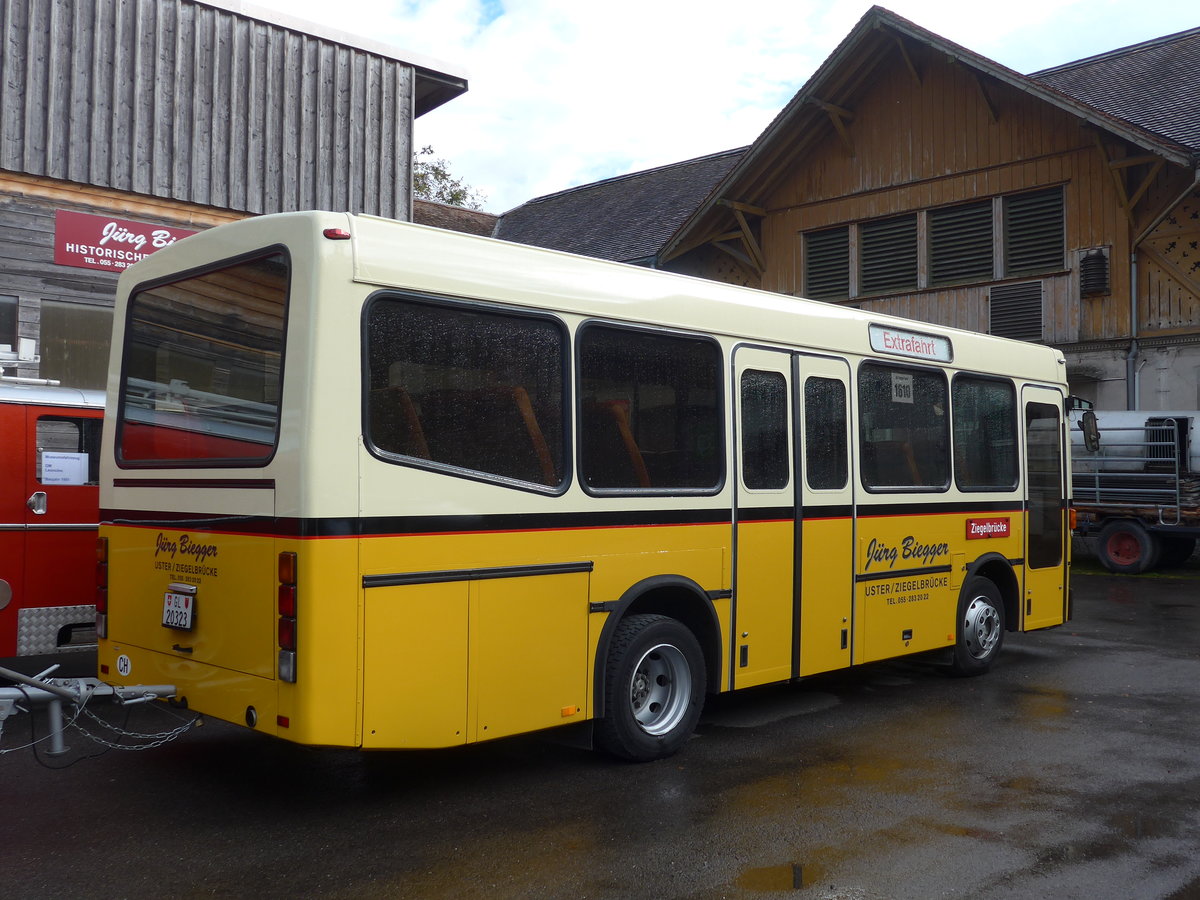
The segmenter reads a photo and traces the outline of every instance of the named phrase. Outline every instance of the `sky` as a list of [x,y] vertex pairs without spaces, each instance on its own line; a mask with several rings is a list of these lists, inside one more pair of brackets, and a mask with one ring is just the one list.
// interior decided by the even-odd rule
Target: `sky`
[[[482,209],[500,214],[529,200],[579,185],[751,144],[872,5],[853,0],[519,0],[252,0],[253,4],[388,44],[467,74],[468,92],[415,120],[415,147],[427,146],[483,198]],[[1019,72],[1028,73],[1200,25],[1200,7],[1192,0],[1006,0],[999,4],[951,0],[892,0],[880,4],[913,23]]]

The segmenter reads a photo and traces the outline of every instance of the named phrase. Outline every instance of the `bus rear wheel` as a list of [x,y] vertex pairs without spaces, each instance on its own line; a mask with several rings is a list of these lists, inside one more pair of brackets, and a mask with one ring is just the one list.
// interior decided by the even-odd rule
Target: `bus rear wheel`
[[1159,552],[1159,544],[1142,524],[1133,520],[1114,520],[1105,524],[1099,533],[1096,552],[1101,564],[1111,572],[1123,574],[1140,574],[1153,568],[1157,563]]
[[676,620],[661,615],[633,615],[619,623],[609,650],[605,680],[605,716],[597,722],[596,741],[602,749],[617,757],[632,761],[648,761],[669,756],[677,752],[693,731],[701,713],[706,686],[703,652],[692,632]]
[[1002,646],[1005,630],[1004,607],[999,590],[991,580],[981,577],[973,577],[966,584],[960,598],[958,612],[956,641],[953,653],[952,670],[956,675],[967,676],[982,674],[989,669]]

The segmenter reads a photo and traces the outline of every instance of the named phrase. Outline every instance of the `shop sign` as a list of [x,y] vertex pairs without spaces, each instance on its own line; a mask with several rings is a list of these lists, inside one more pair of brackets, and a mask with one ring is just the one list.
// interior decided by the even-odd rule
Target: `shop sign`
[[58,210],[55,217],[54,262],[61,265],[110,271],[121,271],[155,251],[197,232],[190,230],[63,210]]

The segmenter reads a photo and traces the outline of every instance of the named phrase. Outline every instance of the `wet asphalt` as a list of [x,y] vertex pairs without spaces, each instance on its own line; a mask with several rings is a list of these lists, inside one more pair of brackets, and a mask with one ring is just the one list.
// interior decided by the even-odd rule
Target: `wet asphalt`
[[[77,897],[566,898],[665,898],[784,897],[859,900],[886,898],[1200,898],[1200,568],[1138,578],[1077,573],[1074,582],[1075,619],[1063,628],[1010,636],[993,671],[976,679],[952,679],[935,658],[896,661],[710,700],[696,737],[674,759],[632,766],[534,735],[456,751],[370,754],[300,748],[214,721],[154,750],[105,752],[76,732],[62,758],[18,747],[43,734],[44,720],[23,716],[6,722],[0,754],[0,895],[8,899]],[[165,732],[178,722],[162,708],[141,707],[124,720],[127,730]]]

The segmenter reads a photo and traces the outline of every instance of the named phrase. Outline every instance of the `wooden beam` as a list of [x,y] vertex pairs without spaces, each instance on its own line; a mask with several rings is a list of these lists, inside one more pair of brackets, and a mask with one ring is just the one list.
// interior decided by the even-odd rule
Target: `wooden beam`
[[747,221],[743,212],[736,208],[733,213],[737,219],[742,232],[741,237],[742,242],[755,264],[760,274],[765,270],[765,256]]
[[709,238],[706,242],[718,243],[719,242],[733,240],[740,240],[742,233],[740,230],[728,231]]
[[661,261],[665,262],[677,258],[702,246],[722,240],[736,239],[740,237],[740,231],[730,231],[715,236],[711,234],[699,237],[694,237],[686,243],[678,245],[668,254],[663,257]]
[[850,110],[832,103],[813,97],[812,101],[832,116],[835,115],[847,121],[853,121],[855,118],[855,113]]
[[1129,157],[1122,159],[1109,161],[1109,166],[1113,168],[1125,168],[1138,165],[1156,162],[1162,162],[1162,158],[1152,154],[1133,157]]
[[855,115],[852,111],[814,97],[810,100],[826,112],[847,151],[849,156],[855,157],[854,145],[846,128],[846,123],[854,121]]
[[903,38],[900,34],[893,32],[892,35],[904,61],[905,65],[911,76],[916,86],[921,86],[922,82],[921,76],[916,68]]
[[762,270],[758,269],[754,261],[742,250],[725,243],[714,243],[713,246],[732,257],[749,268],[756,269],[761,276]]
[[716,201],[718,205],[755,216],[760,217],[765,217],[768,211],[764,208],[736,201],[725,199],[720,199]]
[[1098,150],[1110,173],[1117,191],[1119,203],[1129,222],[1133,225],[1133,216],[1128,194],[1121,172],[1113,166],[1107,150],[1098,131],[1093,131],[1093,137]]
[[1131,210],[1135,207],[1140,200],[1151,186],[1165,164],[1165,160],[1157,157],[1150,171],[1143,180],[1129,201]]
[[968,69],[971,75],[982,101],[987,109],[993,123],[998,122],[998,111],[996,105],[988,93],[981,73],[974,69]]

